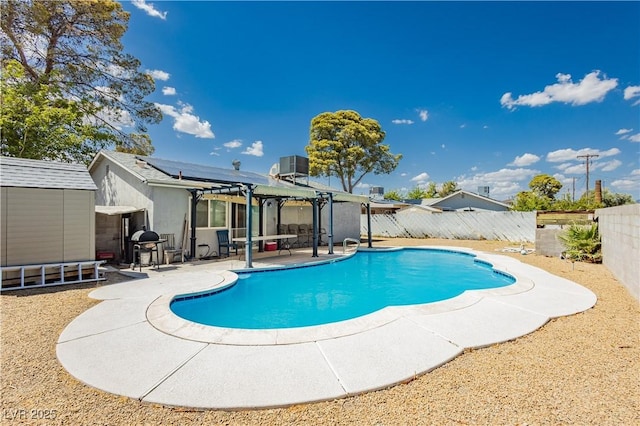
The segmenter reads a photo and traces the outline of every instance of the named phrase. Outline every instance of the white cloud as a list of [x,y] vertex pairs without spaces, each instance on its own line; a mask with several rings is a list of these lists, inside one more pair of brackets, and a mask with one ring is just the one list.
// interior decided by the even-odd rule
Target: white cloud
[[166,86],[162,88],[162,91],[163,95],[169,96],[176,95],[176,90],[174,87]]
[[442,144],[441,147],[443,149],[445,149],[445,144]]
[[[624,100],[628,100],[632,99],[636,97],[640,97],[640,86],[630,86],[624,89]],[[640,99],[631,104],[634,106],[640,104]]]
[[139,9],[140,9],[147,13],[147,15],[165,20],[168,12],[161,12],[156,9],[152,3],[147,4],[145,0],[132,0],[132,4]]
[[428,116],[429,116],[428,110],[422,109],[418,109],[416,110],[419,116],[420,120],[424,122],[428,120]]
[[519,168],[515,169],[505,169],[507,168],[493,172],[483,173],[479,173],[472,176],[460,176],[457,180],[459,187],[471,192],[477,192],[478,186],[490,186],[490,198],[499,199],[504,199],[513,196],[518,192],[524,190],[533,176],[541,172],[534,169]]
[[603,172],[607,172],[612,171],[616,169],[621,165],[622,165],[622,162],[616,159],[606,162],[599,162],[595,164],[595,168],[602,170]]
[[176,109],[174,106],[156,103],[155,105],[165,114],[174,118],[173,129],[179,132],[185,133],[193,135],[197,138],[214,138],[215,136],[211,129],[211,124],[207,121],[200,121],[199,117],[193,114],[193,107],[187,104],[179,104],[180,109]]
[[424,183],[429,179],[429,174],[425,172],[423,172],[418,175],[410,179],[413,182],[415,182],[419,184]]
[[407,119],[395,119],[391,121],[393,122],[391,123],[396,124],[407,124],[409,125],[414,124],[414,121]]
[[616,135],[624,135],[634,130],[632,129],[627,129],[621,128],[623,129],[619,129],[615,134]]
[[263,142],[258,140],[254,142],[251,146],[252,147],[248,147],[241,153],[243,154],[250,155],[258,157],[262,157],[264,155],[263,150]]
[[508,164],[510,166],[523,167],[528,166],[537,162],[540,160],[540,157],[534,154],[526,153],[521,156],[516,156],[516,157],[512,163]]
[[639,189],[640,185],[637,180],[627,179],[619,179],[613,181],[610,185],[618,191],[635,194],[635,198],[638,198],[640,195]]
[[461,124],[459,127],[462,129],[466,128],[467,125],[465,124]]
[[226,147],[226,148],[231,149],[238,148],[242,146],[242,140],[240,139],[234,139],[234,140],[227,142],[222,145]]
[[511,91],[503,94],[500,101],[502,106],[512,110],[517,106],[528,106],[533,107],[547,105],[553,102],[559,102],[574,105],[584,105],[593,102],[601,102],[609,91],[613,90],[618,84],[617,79],[608,79],[605,74],[600,80],[601,72],[597,70],[588,74],[578,83],[574,83],[571,79],[571,75],[559,73],[556,76],[558,82],[554,84],[546,86],[543,91],[525,95],[520,95],[517,99],[513,99]]
[[155,80],[167,81],[170,77],[170,74],[164,71],[160,70],[145,70],[146,74],[148,74]]
[[634,176],[640,176],[640,169],[634,169],[633,171],[632,169],[631,175]]
[[551,162],[557,162],[572,161],[577,160],[578,155],[597,155],[600,157],[607,157],[617,155],[621,152],[618,148],[612,148],[606,151],[601,151],[597,149],[584,148],[579,150],[567,149],[562,149],[551,152],[547,154],[546,161]]
[[399,175],[402,177],[404,177],[408,175],[409,174],[404,172]]
[[632,142],[640,142],[640,133],[638,133],[634,135],[628,137],[628,140]]

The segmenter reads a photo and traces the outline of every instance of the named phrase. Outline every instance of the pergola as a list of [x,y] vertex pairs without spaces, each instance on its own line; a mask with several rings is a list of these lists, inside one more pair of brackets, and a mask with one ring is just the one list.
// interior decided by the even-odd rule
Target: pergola
[[[269,176],[244,171],[197,165],[168,160],[162,160],[151,157],[142,157],[147,163],[176,179],[198,182],[202,184],[187,189],[191,194],[191,225],[190,248],[192,254],[196,252],[196,205],[204,194],[224,194],[245,197],[249,208],[252,204],[252,200],[257,199],[261,219],[263,214],[264,204],[267,200],[276,200],[278,204],[277,217],[277,225],[281,225],[280,218],[281,207],[288,201],[306,201],[312,205],[313,221],[312,225],[313,247],[312,257],[318,257],[318,252],[320,211],[324,205],[328,204],[329,208],[328,240],[329,254],[333,254],[333,202],[353,202],[365,205],[369,221],[368,243],[371,248],[370,214],[369,197],[361,195],[356,195],[328,188],[317,188],[297,182],[295,183]],[[253,268],[252,259],[253,213],[251,208],[246,209],[246,248],[246,268]],[[259,220],[258,236],[263,236],[263,221]]]
[[[248,207],[252,205],[252,199],[257,199],[261,219],[266,200],[276,200],[278,204],[277,219],[277,226],[281,225],[280,211],[285,202],[293,200],[310,202],[312,207],[312,257],[318,257],[319,228],[320,211],[326,203],[329,207],[329,223],[327,236],[328,240],[328,253],[333,255],[333,202],[356,202],[366,205],[370,225],[370,218],[369,201],[368,197],[341,192],[326,191],[307,187],[295,186],[289,182],[277,181],[268,185],[245,182],[241,183],[231,183],[223,184],[219,182],[214,186],[207,188],[194,188],[190,190],[192,196],[191,217],[191,252],[195,253],[196,239],[195,215],[197,203],[204,193],[217,194],[228,194],[246,197]],[[253,212],[251,208],[246,209],[246,268],[253,268],[252,261]],[[258,236],[263,235],[263,221],[259,220]],[[369,225],[368,240],[371,248],[371,233]]]

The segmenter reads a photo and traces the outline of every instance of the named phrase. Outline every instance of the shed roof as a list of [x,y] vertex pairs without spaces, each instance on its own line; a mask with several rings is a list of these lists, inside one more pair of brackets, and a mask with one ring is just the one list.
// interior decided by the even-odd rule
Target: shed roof
[[97,188],[86,167],[81,164],[74,164],[37,160],[8,157],[0,157],[0,186],[5,187],[19,187],[53,189],[67,189],[88,190],[95,191]]

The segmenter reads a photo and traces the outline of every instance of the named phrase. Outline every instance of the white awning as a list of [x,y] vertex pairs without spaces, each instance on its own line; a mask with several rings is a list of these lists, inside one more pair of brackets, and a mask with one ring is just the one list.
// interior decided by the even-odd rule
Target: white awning
[[252,192],[256,195],[276,196],[280,197],[301,198],[311,199],[312,198],[316,198],[316,191],[311,189],[306,189],[294,187],[275,186],[267,185],[257,185]]
[[107,206],[95,205],[95,212],[98,213],[108,215],[115,215],[131,213],[139,211],[144,211],[146,208],[139,208],[131,206]]

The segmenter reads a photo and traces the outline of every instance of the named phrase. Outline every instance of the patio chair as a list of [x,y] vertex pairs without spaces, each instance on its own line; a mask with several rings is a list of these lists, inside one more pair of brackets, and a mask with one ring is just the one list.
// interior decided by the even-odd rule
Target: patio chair
[[309,225],[305,224],[299,224],[298,227],[298,231],[297,233],[299,237],[300,246],[304,246],[302,245],[308,246],[309,244],[309,235],[310,237],[309,229]]
[[226,254],[227,255],[223,257],[229,257],[231,249],[235,250],[235,255],[238,255],[238,244],[234,243],[229,240],[229,231],[225,229],[226,230],[217,230],[216,232],[218,240],[218,252],[220,257]]
[[[288,224],[288,234],[298,235],[298,224]],[[289,242],[291,246],[292,247],[296,245],[297,243],[299,246],[299,240],[296,236],[296,238],[291,238]]]
[[168,265],[174,261],[176,256],[180,256],[181,263],[184,263],[185,253],[184,249],[176,247],[175,241],[175,237],[173,233],[169,234],[160,234],[160,240],[167,240],[162,243],[163,247],[164,261]]

